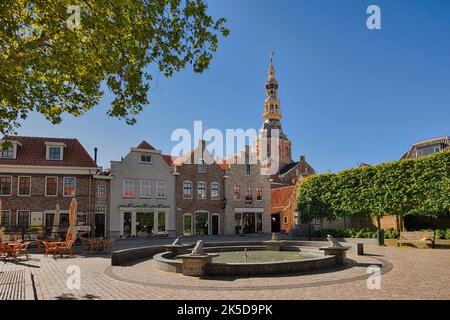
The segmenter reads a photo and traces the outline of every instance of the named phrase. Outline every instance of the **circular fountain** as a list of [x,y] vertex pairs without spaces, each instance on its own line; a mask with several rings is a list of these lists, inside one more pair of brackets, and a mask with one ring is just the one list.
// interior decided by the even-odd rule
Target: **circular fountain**
[[345,263],[345,253],[350,247],[337,246],[335,242],[330,241],[331,246],[318,248],[311,248],[299,246],[294,242],[286,241],[280,241],[277,235],[273,235],[271,240],[263,242],[249,244],[236,242],[222,246],[206,246],[202,240],[198,241],[191,253],[178,254],[171,250],[154,255],[157,269],[170,272],[174,272],[189,276],[256,276],[285,274],[322,269]]

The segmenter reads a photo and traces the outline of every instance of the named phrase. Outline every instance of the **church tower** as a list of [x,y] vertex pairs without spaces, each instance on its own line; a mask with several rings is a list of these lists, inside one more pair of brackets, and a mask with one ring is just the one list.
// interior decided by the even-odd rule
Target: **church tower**
[[266,144],[267,148],[267,158],[275,158],[271,154],[271,145],[272,130],[278,129],[279,135],[278,142],[279,148],[278,160],[279,158],[279,168],[281,169],[293,163],[292,156],[291,142],[282,130],[281,121],[282,117],[280,103],[278,95],[279,84],[275,77],[275,69],[273,65],[273,52],[270,52],[270,63],[268,73],[268,77],[265,86],[266,98],[264,102],[263,121],[263,126],[260,134],[256,142],[256,148],[257,158],[262,161],[266,160],[264,158],[262,144]]

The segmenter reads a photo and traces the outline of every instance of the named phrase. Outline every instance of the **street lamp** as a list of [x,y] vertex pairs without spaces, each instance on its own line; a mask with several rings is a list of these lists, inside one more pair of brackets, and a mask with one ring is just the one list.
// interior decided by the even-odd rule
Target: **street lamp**
[[311,240],[311,226],[310,209],[312,199],[310,198],[308,194],[305,195],[305,200],[307,205],[308,221],[308,236],[310,242]]

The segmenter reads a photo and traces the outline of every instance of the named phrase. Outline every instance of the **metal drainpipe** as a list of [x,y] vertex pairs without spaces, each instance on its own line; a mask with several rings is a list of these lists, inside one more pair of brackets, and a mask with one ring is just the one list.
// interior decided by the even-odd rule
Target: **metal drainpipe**
[[91,227],[91,237],[93,230],[91,220],[91,191],[92,177],[91,170],[89,170],[89,177],[88,200],[88,214],[89,224]]

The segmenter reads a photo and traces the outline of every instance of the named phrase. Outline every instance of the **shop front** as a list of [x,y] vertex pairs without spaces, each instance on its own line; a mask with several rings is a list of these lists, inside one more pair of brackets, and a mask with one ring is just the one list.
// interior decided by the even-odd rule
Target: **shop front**
[[126,207],[120,209],[120,236],[126,238],[133,237],[133,238],[137,237],[144,238],[158,236],[162,236],[162,237],[170,235],[173,231],[173,227],[170,222],[171,212],[171,208],[159,207],[152,208],[150,207]]
[[235,218],[235,234],[248,234],[263,233],[263,220],[264,208],[235,208],[234,212]]

